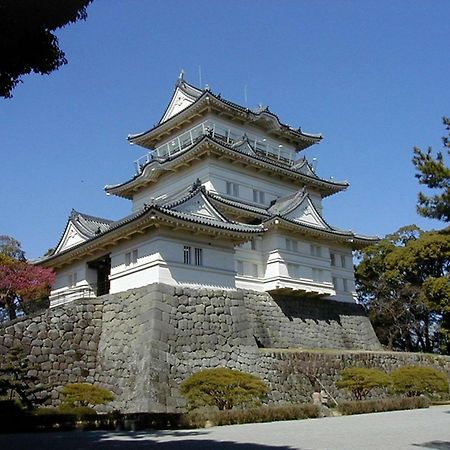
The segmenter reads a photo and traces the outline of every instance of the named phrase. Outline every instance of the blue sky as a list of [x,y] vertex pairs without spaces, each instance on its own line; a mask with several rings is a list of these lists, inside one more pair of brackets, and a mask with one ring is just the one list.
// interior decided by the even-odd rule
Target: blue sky
[[324,142],[305,153],[308,158],[318,158],[318,175],[351,182],[348,190],[325,200],[325,218],[333,225],[367,234],[385,235],[406,224],[416,223],[426,229],[441,227],[440,223],[418,217],[414,209],[419,189],[411,162],[412,146],[441,148],[441,116],[450,114],[449,73],[450,5],[449,1],[343,0],[310,1],[258,0],[194,1],[96,0],[89,8],[87,21],[74,24],[57,32],[61,46],[70,63],[49,76],[30,75],[25,77],[10,100],[0,100],[0,147],[1,157],[0,234],[9,234],[21,241],[28,258],[37,258],[58,242],[72,208],[89,214],[116,219],[129,213],[131,205],[127,200],[106,196],[102,187],[127,180],[134,175],[133,161],[146,152],[126,142],[127,135],[149,129],[159,120],[169,100],[180,70],[185,69],[187,81],[198,86],[200,67],[202,83],[229,100],[245,105],[245,90],[248,106],[267,105],[286,123],[312,133],[324,133]]

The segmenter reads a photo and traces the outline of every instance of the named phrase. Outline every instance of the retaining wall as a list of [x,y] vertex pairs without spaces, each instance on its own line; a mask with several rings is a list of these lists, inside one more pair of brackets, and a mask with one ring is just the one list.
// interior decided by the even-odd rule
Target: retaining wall
[[333,388],[340,371],[347,366],[374,366],[387,370],[404,365],[420,364],[438,367],[450,373],[450,358],[428,355],[381,352],[381,347],[366,316],[360,306],[317,299],[273,298],[268,294],[242,290],[232,291],[180,288],[159,284],[152,284],[142,288],[92,299],[81,299],[24,319],[19,319],[0,329],[0,357],[14,345],[22,345],[43,381],[52,383],[51,397],[56,404],[60,387],[69,382],[87,382],[99,384],[113,391],[116,397],[111,406],[125,412],[172,412],[180,409],[185,404],[178,391],[179,383],[190,374],[204,368],[223,366],[255,373],[264,379],[271,387],[270,402],[308,402],[314,388],[310,381],[315,375],[334,396],[343,396]]

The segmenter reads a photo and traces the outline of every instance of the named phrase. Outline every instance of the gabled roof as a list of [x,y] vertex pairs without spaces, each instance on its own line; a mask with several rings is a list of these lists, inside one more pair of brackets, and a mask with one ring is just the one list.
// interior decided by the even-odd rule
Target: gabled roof
[[211,111],[217,111],[224,115],[228,115],[231,120],[237,119],[241,122],[251,124],[266,131],[295,146],[298,150],[302,150],[321,141],[322,137],[320,134],[312,134],[303,132],[300,128],[294,128],[282,123],[276,114],[272,113],[268,108],[252,110],[222,98],[220,94],[214,94],[208,89],[201,90],[189,84],[182,77],[177,83],[175,90],[162,118],[158,125],[144,132],[127,136],[131,143],[139,145],[148,149],[152,149],[173,132],[177,132],[182,124],[190,122],[193,115],[201,115]]
[[324,238],[348,243],[354,248],[358,248],[378,242],[380,237],[374,236],[366,236],[357,234],[351,231],[341,230],[328,224],[314,205],[306,189],[302,189],[296,193],[288,196],[279,198],[273,205],[266,209],[256,207],[251,205],[225,198],[217,194],[207,193],[207,196],[212,199],[213,203],[219,206],[222,204],[227,209],[237,214],[241,211],[260,218],[262,224],[269,229],[275,227],[282,227],[305,234],[310,234]]
[[277,199],[275,203],[268,209],[269,215],[278,216],[301,223],[309,224],[320,228],[332,230],[332,228],[325,221],[313,203],[308,193],[304,188],[296,193],[288,196]]
[[272,159],[248,150],[248,146],[244,139],[238,147],[204,134],[200,139],[191,146],[166,158],[154,158],[143,168],[141,172],[132,179],[120,184],[106,186],[105,189],[108,193],[131,199],[136,191],[157,180],[164,172],[176,170],[178,166],[182,167],[189,161],[198,159],[201,154],[205,153],[227,155],[233,160],[239,159],[253,167],[263,168],[278,175],[282,175],[295,182],[313,187],[325,197],[346,189],[350,185],[346,182],[337,182],[320,178],[312,171],[308,170],[309,165],[306,161],[299,164],[294,168],[278,162]]
[[184,79],[184,74],[182,71],[176,83],[174,92],[170,101],[162,117],[159,122],[159,124],[164,122],[195,102],[195,100],[201,96],[202,92],[201,90],[195,87],[188,84]]
[[[118,221],[105,223],[102,231],[93,233],[74,243],[70,246],[58,246],[55,252],[50,256],[38,262],[40,265],[56,267],[75,259],[79,259],[99,251],[105,251],[116,243],[129,237],[134,234],[141,233],[146,229],[152,227],[168,226],[183,229],[187,229],[212,235],[220,235],[238,242],[244,242],[249,239],[250,235],[257,234],[265,231],[264,225],[251,225],[238,223],[228,219],[210,202],[203,187],[197,184],[189,194],[175,201],[147,204],[140,210]],[[68,224],[72,224],[71,217]]]
[[53,253],[57,253],[74,246],[108,230],[113,222],[114,221],[110,220],[81,213],[73,209],[68,219],[65,229],[61,238]]

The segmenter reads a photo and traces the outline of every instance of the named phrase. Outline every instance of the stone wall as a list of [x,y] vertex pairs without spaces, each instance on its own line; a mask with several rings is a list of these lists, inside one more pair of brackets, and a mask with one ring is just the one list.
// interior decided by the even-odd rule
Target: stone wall
[[[270,402],[309,401],[313,388],[307,375],[316,375],[333,395],[343,395],[335,391],[334,384],[341,369],[349,365],[374,366],[387,370],[405,364],[423,364],[437,366],[450,372],[450,358],[413,354],[383,353],[370,324],[359,306],[315,299],[273,298],[267,294],[241,290],[235,291],[183,288],[154,284],[146,287],[92,299],[81,299],[32,317],[17,320],[0,329],[0,354],[19,343],[23,346],[42,377],[56,386],[83,381],[99,384],[113,391],[117,397],[112,406],[125,412],[174,411],[185,405],[178,391],[179,383],[190,374],[205,368],[224,366],[258,374],[271,386]],[[56,388],[50,391],[55,402],[59,392]],[[305,350],[309,348],[334,350]]]
[[18,319],[0,328],[0,357],[7,352],[8,348],[21,345],[28,354],[28,359],[37,368],[31,372],[34,376],[38,374],[44,383],[51,385],[50,392],[52,399],[58,399],[57,387],[65,384],[85,381],[91,383],[95,382],[96,376],[98,345],[102,331],[103,302],[101,298],[75,302],[22,319]]
[[361,305],[331,301],[318,298],[300,298],[271,295],[249,291],[244,291],[244,298],[246,306],[249,311],[254,335],[258,342],[259,346],[271,348],[287,348],[291,347],[314,348],[331,348],[377,350],[382,349],[370,322]]

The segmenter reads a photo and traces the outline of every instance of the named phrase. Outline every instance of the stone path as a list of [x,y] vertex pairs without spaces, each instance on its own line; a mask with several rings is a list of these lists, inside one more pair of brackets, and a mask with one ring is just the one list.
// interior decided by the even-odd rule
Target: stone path
[[442,406],[423,410],[403,411],[353,416],[258,424],[251,424],[221,427],[199,430],[158,431],[140,432],[68,432],[4,435],[0,435],[0,449],[9,450],[47,449],[52,450],[105,450],[109,449],[140,450],[154,449],[163,450],[195,450],[199,449],[226,450],[380,450],[426,449],[450,450],[450,406]]

